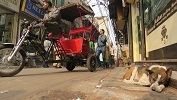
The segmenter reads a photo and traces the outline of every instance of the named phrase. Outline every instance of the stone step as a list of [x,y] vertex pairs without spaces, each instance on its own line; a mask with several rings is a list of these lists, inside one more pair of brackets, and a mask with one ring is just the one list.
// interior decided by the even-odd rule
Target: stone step
[[136,63],[177,63],[177,59],[161,59],[159,60],[149,60],[139,61],[134,62]]
[[172,70],[177,71],[177,59],[162,59],[158,60],[150,60],[140,61],[136,61],[132,64],[137,65],[142,65],[140,66],[145,65],[156,65],[154,64],[163,65],[169,67],[173,68],[172,69]]

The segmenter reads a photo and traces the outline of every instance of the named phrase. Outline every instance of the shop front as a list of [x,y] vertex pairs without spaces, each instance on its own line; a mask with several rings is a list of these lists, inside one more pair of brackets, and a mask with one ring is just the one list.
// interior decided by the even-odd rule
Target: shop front
[[16,42],[16,38],[17,34],[16,34],[18,30],[17,31],[18,23],[18,17],[20,4],[20,0],[0,0],[0,9],[1,7],[0,12],[0,44],[5,43],[14,43]]

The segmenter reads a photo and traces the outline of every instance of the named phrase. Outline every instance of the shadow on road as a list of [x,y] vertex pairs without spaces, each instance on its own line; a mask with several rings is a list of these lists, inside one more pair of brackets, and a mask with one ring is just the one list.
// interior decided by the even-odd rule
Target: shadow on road
[[[28,74],[26,73],[25,74],[18,74],[13,77],[21,77],[21,76],[40,76],[40,75],[55,75],[55,74],[62,74],[62,73],[65,73],[68,74],[68,73],[78,73],[79,72],[79,73],[82,73],[82,72],[90,72],[90,73],[94,73],[94,72],[90,72],[90,71],[88,71],[87,69],[84,70],[84,69],[80,69],[80,70],[73,70],[73,71],[68,71],[66,70],[66,71],[58,71],[58,72],[32,72],[32,73],[28,72]],[[95,71],[95,72],[97,72]],[[56,69],[57,70],[57,69]]]

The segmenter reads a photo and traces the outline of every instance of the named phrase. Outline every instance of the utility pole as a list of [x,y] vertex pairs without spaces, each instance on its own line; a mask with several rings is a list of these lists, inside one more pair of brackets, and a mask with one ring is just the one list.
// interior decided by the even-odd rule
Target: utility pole
[[142,52],[142,59],[143,61],[146,57],[146,49],[145,38],[145,34],[144,21],[144,14],[143,10],[144,12],[143,7],[143,0],[140,0],[140,10],[141,20],[140,18],[141,24],[141,34],[142,38],[141,36],[142,40],[141,43],[142,41],[142,50],[141,48]]
[[128,26],[128,32],[129,46],[129,53],[131,61],[132,63],[134,61],[133,52],[133,41],[132,28],[132,21],[131,17],[132,15],[131,8],[131,4],[127,5],[129,6],[129,10],[128,21],[127,28]]

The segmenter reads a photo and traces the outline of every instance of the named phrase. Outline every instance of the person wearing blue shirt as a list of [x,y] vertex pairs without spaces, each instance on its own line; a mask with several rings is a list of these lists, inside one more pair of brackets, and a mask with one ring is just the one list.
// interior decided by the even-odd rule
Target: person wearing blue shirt
[[[98,38],[98,42],[96,52],[97,62],[98,60],[98,66],[101,67],[101,66],[104,67],[105,67],[105,60],[106,48],[106,44],[107,40],[106,39],[106,35],[104,35],[104,31],[105,33],[104,29],[100,29],[100,34]],[[103,66],[102,65],[99,58],[101,53],[102,53],[103,61]]]

